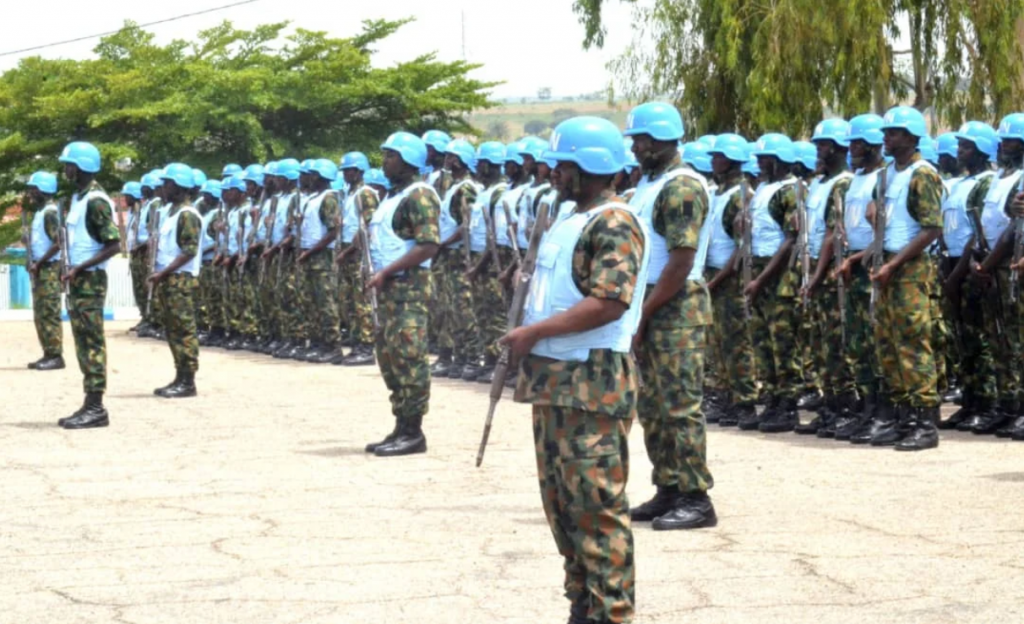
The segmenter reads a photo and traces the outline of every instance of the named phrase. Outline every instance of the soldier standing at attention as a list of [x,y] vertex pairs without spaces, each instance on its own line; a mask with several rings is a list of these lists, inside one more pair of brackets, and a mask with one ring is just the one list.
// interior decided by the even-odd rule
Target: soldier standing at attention
[[27,366],[31,369],[45,371],[65,368],[62,345],[60,263],[59,229],[58,208],[54,200],[58,185],[56,175],[41,171],[33,174],[28,181],[27,201],[23,202],[22,209],[32,212],[29,240],[25,241],[29,261],[28,268],[32,281],[33,318],[38,338],[43,351],[43,357]]
[[159,321],[154,313],[153,305],[147,305],[147,294],[146,281],[149,276],[149,230],[154,224],[154,213],[159,214],[162,205],[162,201],[158,194],[158,189],[162,184],[159,178],[159,169],[145,174],[141,180],[143,200],[139,213],[130,262],[134,294],[138,304],[142,321],[136,328],[137,337],[154,337],[159,327]]
[[381,457],[426,453],[427,446],[421,423],[429,408],[430,382],[427,336],[428,312],[432,285],[431,260],[437,253],[440,240],[438,220],[440,201],[432,186],[418,179],[418,173],[426,164],[427,148],[422,139],[406,132],[393,133],[382,145],[384,173],[392,185],[388,194],[374,213],[370,225],[371,253],[374,275],[364,288],[377,293],[381,328],[376,337],[377,360],[389,393],[396,428],[380,442],[368,444],[365,450]]
[[199,333],[200,346],[219,346],[224,335],[225,321],[224,315],[221,270],[212,263],[216,254],[219,234],[217,228],[219,223],[225,216],[220,202],[221,196],[221,182],[217,180],[208,180],[200,187],[200,194],[203,202],[207,209],[203,215],[201,244],[202,266],[200,274],[200,286],[198,296],[204,300],[203,308],[206,316],[206,334]]
[[154,390],[154,394],[166,398],[196,397],[195,374],[198,369],[199,345],[197,335],[194,301],[202,260],[200,246],[202,235],[202,217],[189,201],[189,191],[194,185],[194,176],[191,168],[181,163],[172,163],[166,167],[162,176],[164,183],[164,195],[168,213],[158,233],[159,242],[155,274],[148,279],[156,288],[156,294],[161,300],[164,313],[164,326],[176,371],[176,378],[168,385]]
[[109,415],[102,401],[107,379],[103,311],[107,288],[106,264],[119,250],[119,231],[113,220],[113,203],[94,178],[101,168],[100,150],[87,142],[74,142],[66,146],[59,159],[64,165],[64,175],[75,188],[65,222],[70,267],[63,277],[69,288],[67,305],[80,369],[83,374],[84,405],[69,417],[60,419],[57,424],[66,429],[82,429],[108,426]]
[[718,520],[707,492],[714,484],[706,459],[706,425],[701,408],[703,397],[704,352],[712,309],[703,275],[711,227],[702,227],[708,214],[708,193],[705,179],[683,163],[677,146],[685,131],[679,110],[668,104],[652,102],[635,107],[627,118],[625,134],[633,139],[632,150],[644,173],[629,204],[645,226],[650,254],[646,294],[634,346],[642,379],[637,410],[644,433],[645,447],[653,466],[652,481],[658,491],[653,499],[631,511],[632,521],[651,521],[655,530],[687,529],[714,526]]
[[[451,173],[445,169],[446,156],[445,149],[452,139],[447,133],[439,130],[429,130],[421,136],[427,147],[426,182],[434,188],[440,198],[444,198],[452,181]],[[438,352],[441,335],[443,319],[449,312],[443,308],[445,304],[442,298],[440,283],[443,279],[441,263],[434,263],[432,267],[433,283],[431,304],[429,309],[430,317],[428,336],[431,355]]]
[[626,490],[629,468],[627,439],[637,406],[639,378],[630,350],[641,317],[649,255],[643,226],[635,214],[614,195],[613,180],[626,163],[622,133],[608,119],[578,117],[560,123],[552,135],[551,150],[543,156],[557,161],[554,183],[562,196],[575,202],[575,209],[546,233],[524,313],[524,324],[501,339],[522,362],[515,400],[531,403],[541,500],[559,552],[564,558],[566,596],[570,601],[570,624],[631,622],[635,602],[633,541]]

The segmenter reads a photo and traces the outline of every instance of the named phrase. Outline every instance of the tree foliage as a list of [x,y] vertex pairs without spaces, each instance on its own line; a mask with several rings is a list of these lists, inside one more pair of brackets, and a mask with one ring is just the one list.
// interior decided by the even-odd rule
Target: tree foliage
[[[201,33],[193,40],[157,45],[152,34],[129,22],[117,33],[101,40],[95,49],[96,59],[83,61],[27,58],[0,77],[0,194],[19,192],[26,176],[36,169],[57,170],[57,156],[64,145],[71,140],[87,140],[99,145],[105,162],[101,182],[109,188],[119,188],[124,179],[137,179],[142,173],[173,161],[183,161],[212,173],[228,162],[247,164],[287,157],[333,157],[354,149],[374,153],[388,134],[400,128],[419,133],[431,128],[472,134],[466,115],[474,109],[491,106],[485,91],[494,85],[470,78],[469,74],[477,65],[460,62],[443,63],[429,53],[389,67],[373,67],[374,46],[397,32],[407,21],[365,21],[359,34],[349,38],[333,38],[324,33],[299,29],[285,37],[287,22],[263,25],[251,30],[239,30],[228,21]],[[126,173],[115,172],[112,163],[128,156],[136,165]]]
[[[1018,0],[848,0],[822,3],[815,0],[652,0],[642,3],[634,3],[634,42],[611,66],[628,97],[638,99],[667,94],[676,99],[698,134],[736,129],[751,135],[774,129],[803,135],[829,111],[849,117],[870,110],[882,111],[894,101],[909,102],[923,110],[932,108],[938,119],[954,126],[966,118],[992,120],[1015,109],[1024,94],[1022,49],[1016,31],[1024,17],[1024,4]],[[602,45],[604,32],[599,11],[604,0],[576,0],[574,7],[584,27],[583,46]]]

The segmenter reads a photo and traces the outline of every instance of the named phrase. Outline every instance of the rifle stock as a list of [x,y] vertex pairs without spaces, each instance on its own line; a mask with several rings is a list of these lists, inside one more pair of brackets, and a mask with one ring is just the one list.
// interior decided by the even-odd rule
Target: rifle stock
[[159,214],[159,209],[155,210],[151,203],[150,210],[149,240],[148,242],[149,250],[147,284],[147,291],[146,314],[150,316],[154,286],[149,279],[154,275],[155,271],[156,258],[159,248],[159,229],[160,225]]
[[23,205],[21,212],[21,226],[23,242],[25,246],[25,269],[28,274],[30,282],[30,289],[34,296],[35,286],[35,279],[31,271],[32,259],[32,231],[27,220],[26,210]]
[[834,270],[836,274],[837,288],[837,301],[840,319],[841,340],[844,350],[847,343],[846,328],[847,324],[846,307],[846,284],[844,278],[839,272],[844,261],[847,243],[844,228],[845,208],[843,198],[838,188],[833,187],[833,205],[835,226],[833,230],[833,254]]
[[[749,196],[749,186],[745,177],[741,177],[740,186],[742,223],[743,223],[742,247],[739,259],[742,285],[741,286],[741,293],[752,280],[753,259],[752,252],[752,225],[751,202]],[[744,314],[747,321],[752,319],[751,297],[744,295]]]
[[[356,210],[359,226],[358,236],[361,249],[361,261],[360,270],[362,281],[364,285],[372,279],[373,273],[369,236],[364,217],[359,194],[361,190],[355,195]],[[372,319],[375,335],[380,329],[378,295],[376,288],[370,288],[369,293]]]
[[64,280],[71,269],[68,241],[67,223],[64,214],[63,206],[59,202],[57,207],[58,229],[58,242],[60,249],[61,259],[60,264],[61,268],[60,273],[60,278],[63,292],[66,298],[66,304],[69,312],[73,310],[72,300],[70,296],[69,282]]
[[864,259],[870,258],[870,266],[872,277],[872,285],[869,306],[869,315],[873,326],[877,321],[877,306],[881,293],[881,286],[879,282],[873,279],[883,265],[884,257],[884,240],[887,218],[887,173],[888,167],[883,163],[879,174],[878,187],[879,191],[875,203],[874,232],[870,255]]

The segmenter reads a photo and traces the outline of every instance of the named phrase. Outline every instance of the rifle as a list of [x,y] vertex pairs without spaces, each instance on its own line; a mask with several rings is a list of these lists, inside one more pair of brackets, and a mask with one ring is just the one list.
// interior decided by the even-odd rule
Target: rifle
[[25,269],[28,274],[30,282],[30,290],[34,295],[35,283],[35,279],[31,271],[32,259],[32,231],[27,219],[26,210],[22,206],[21,215],[21,225],[23,241],[26,250],[25,261]]
[[[271,211],[269,215],[269,224],[264,219],[264,226],[266,229],[266,244],[268,248],[273,246],[273,231],[276,225],[276,217],[278,205],[278,198],[271,197]],[[258,282],[260,285],[264,284],[267,260],[261,257],[258,269]]]
[[[258,226],[258,217],[254,218],[251,213],[253,206],[248,211],[244,208],[240,209],[237,217],[239,220],[238,230],[239,242],[239,252],[238,275],[240,282],[244,276],[244,267],[248,260],[248,251],[253,247]],[[249,232],[245,234],[245,226],[246,212],[249,212],[248,217],[251,224]]]
[[[511,331],[521,325],[540,246],[541,239],[547,228],[548,211],[545,207],[539,211],[530,239],[530,243],[520,269],[508,317],[508,330]],[[476,467],[481,466],[488,441],[497,405],[503,394],[505,382],[511,363],[511,348],[506,344],[502,349],[495,367],[490,392],[490,402],[476,461]]]
[[[879,173],[878,186],[878,197],[875,201],[875,212],[873,241],[869,253],[865,255],[864,259],[869,265],[872,277],[881,269],[884,261],[884,240],[887,218],[887,167],[884,163]],[[873,279],[869,305],[869,315],[873,326],[877,321],[877,306],[881,293],[881,284]]]
[[[743,230],[740,254],[737,260],[740,264],[742,286],[741,293],[752,280],[752,265],[753,261],[752,250],[752,209],[750,200],[748,183],[745,177],[741,177],[740,183],[741,207],[741,215]],[[744,294],[744,314],[747,321],[752,320],[751,298]]]
[[[487,233],[486,237],[487,253],[490,253],[495,266],[495,270],[498,274],[502,271],[500,259],[497,248],[496,239],[496,230],[490,204],[483,207],[483,212]],[[504,188],[501,190],[504,192]]]
[[809,225],[804,194],[805,190],[803,182],[797,179],[795,193],[798,223],[798,236],[796,253],[792,257],[791,264],[799,258],[801,270],[801,282],[804,289],[802,300],[803,307],[807,309],[809,305],[809,294],[807,290],[811,280],[810,273],[810,256]]
[[[126,224],[123,217],[125,211],[117,211],[115,206],[116,225],[118,229],[120,241],[120,251],[122,258],[126,258],[128,246]],[[126,201],[126,208],[129,209]]]
[[[373,273],[369,234],[364,220],[362,206],[360,201],[361,189],[356,192],[354,199],[356,206],[356,214],[359,226],[358,232],[359,244],[361,248],[361,257],[360,274],[364,285],[372,279]],[[370,288],[369,293],[373,326],[376,334],[380,329],[380,324],[378,310],[377,288]]]
[[843,198],[838,189],[833,186],[833,205],[835,226],[833,230],[833,260],[837,277],[837,295],[840,320],[841,338],[844,351],[847,343],[846,328],[847,323],[846,310],[846,283],[839,271],[843,265],[847,244],[844,227],[845,209]]
[[[982,256],[988,256],[992,251],[985,236],[980,214],[975,208],[968,208],[967,212],[974,233],[972,238],[965,249],[971,249],[975,246]],[[1004,316],[1003,302],[1001,288],[998,277],[994,276],[992,280],[993,302],[995,309],[993,314],[997,336],[1008,346],[1007,337],[1004,332],[1003,322]]]
[[[1009,298],[1011,303],[1016,303],[1019,293],[1019,270],[1017,267],[1024,255],[1024,218],[1018,217],[1014,217],[1013,221],[1014,235],[1014,245],[1011,265],[1012,267],[1009,278]],[[1018,194],[1024,193],[1024,174],[1022,174],[1020,182],[1018,186]]]
[[69,284],[65,279],[71,269],[68,241],[67,223],[63,215],[63,207],[58,203],[57,209],[58,227],[58,241],[61,256],[59,277],[62,284],[63,295],[65,295],[67,308],[69,312],[73,311],[72,297],[70,297]]
[[471,216],[471,212],[467,205],[465,190],[465,185],[459,190],[460,198],[460,210],[463,218],[462,222],[463,234],[463,249],[465,266],[467,270],[472,268],[471,251],[470,246],[471,230],[470,226]]
[[512,265],[519,265],[521,256],[516,233],[512,226],[513,225],[511,213],[507,202],[503,200],[501,203],[506,216],[506,227],[507,235],[510,240],[510,244],[513,251],[513,258]]
[[159,229],[160,225],[159,210],[150,205],[150,210],[149,239],[148,243],[149,247],[149,262],[147,284],[146,316],[150,316],[151,306],[154,288],[154,283],[148,280],[155,274],[155,269],[156,259],[159,248]]
[[[285,208],[288,211],[285,229],[283,236],[282,241],[290,235],[293,235],[293,241],[292,245],[294,248],[294,239],[295,235],[291,233],[294,224],[295,212],[291,207],[292,201],[299,191],[295,191],[289,195],[288,204]],[[284,255],[289,251],[282,246],[278,254],[279,256],[277,266],[277,279],[279,284],[282,276],[282,266],[284,263]]]
[[226,297],[230,288],[229,273],[229,268],[227,267],[226,260],[228,253],[228,235],[227,210],[222,200],[218,207],[219,212],[217,218],[218,227],[217,230],[217,252],[214,254],[221,257],[221,271],[224,290]]
[[137,209],[132,212],[131,238],[131,249],[134,253],[138,244],[138,233],[141,215],[141,206],[137,205]]

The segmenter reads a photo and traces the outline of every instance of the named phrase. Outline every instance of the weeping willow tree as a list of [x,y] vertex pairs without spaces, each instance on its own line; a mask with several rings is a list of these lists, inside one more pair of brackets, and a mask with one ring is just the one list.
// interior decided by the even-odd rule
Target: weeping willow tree
[[[824,3],[816,0],[618,0],[633,4],[633,41],[624,54],[610,64],[619,86],[631,100],[670,94],[687,114],[691,126],[699,133],[736,129],[749,135],[775,129],[802,136],[829,111],[849,117],[869,110],[882,111],[894,102],[907,102],[933,113],[935,120],[954,126],[966,118],[992,120],[1019,107],[1024,90],[1021,36],[1024,32],[1024,3],[1019,0],[848,0]],[[605,0],[575,0],[574,8],[584,28],[584,47],[603,46],[605,32],[600,9]]]

